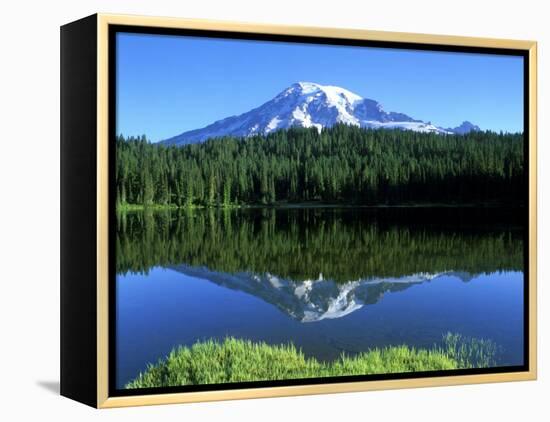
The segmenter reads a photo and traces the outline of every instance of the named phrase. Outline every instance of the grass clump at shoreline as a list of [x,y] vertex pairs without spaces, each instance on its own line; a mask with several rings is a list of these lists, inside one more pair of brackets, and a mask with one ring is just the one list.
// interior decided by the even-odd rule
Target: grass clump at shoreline
[[[430,350],[412,348],[404,345],[373,349],[354,356],[341,355],[338,359],[332,362],[321,362],[314,358],[308,358],[292,344],[284,345],[271,345],[233,338],[227,338],[222,341],[209,340],[196,343],[189,347],[178,347],[173,349],[168,356],[154,365],[150,364],[146,371],[127,384],[126,388],[143,388],[222,383],[294,379],[356,375],[360,375],[449,370],[490,364],[490,350],[480,351],[488,345],[484,341],[466,340],[459,335],[447,334],[444,338],[444,347]],[[476,357],[484,358],[473,361],[469,359]]]
[[446,333],[443,337],[443,347],[440,351],[457,362],[459,368],[463,369],[474,368],[482,368],[494,366],[497,364],[495,357],[497,353],[497,346],[493,341],[486,339],[469,338],[455,333]]

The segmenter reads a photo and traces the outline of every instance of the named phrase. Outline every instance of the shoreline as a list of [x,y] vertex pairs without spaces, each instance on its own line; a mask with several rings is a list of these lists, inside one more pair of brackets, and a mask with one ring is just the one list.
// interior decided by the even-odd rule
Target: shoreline
[[465,337],[459,334],[447,332],[443,335],[440,343],[427,348],[417,348],[402,344],[369,349],[353,354],[342,353],[338,359],[326,362],[313,357],[308,357],[291,342],[275,344],[232,337],[226,337],[220,340],[210,339],[196,342],[189,346],[175,346],[168,355],[148,364],[147,368],[125,384],[123,389],[169,387],[183,385],[199,385],[211,383],[223,383],[333,377],[337,376],[374,375],[396,373],[410,373],[428,371],[441,371],[474,368],[485,368],[496,364],[497,345],[489,340]]
[[466,203],[462,204],[454,203],[414,203],[392,204],[341,204],[312,202],[302,203],[251,204],[243,205],[223,205],[205,206],[201,205],[191,206],[166,205],[154,204],[148,205],[128,204],[116,207],[116,212],[147,211],[182,211],[205,210],[221,210],[226,211],[252,209],[329,209],[384,209],[431,208],[435,209],[440,208],[467,209],[481,208],[492,209],[521,209],[525,208],[525,204],[517,204],[486,202],[480,203]]

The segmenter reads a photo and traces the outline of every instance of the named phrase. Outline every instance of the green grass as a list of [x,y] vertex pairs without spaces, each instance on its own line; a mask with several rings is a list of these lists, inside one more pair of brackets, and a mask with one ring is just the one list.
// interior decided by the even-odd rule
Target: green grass
[[442,346],[431,350],[411,348],[405,345],[372,350],[353,356],[341,355],[339,359],[330,363],[320,362],[313,358],[308,358],[292,344],[284,345],[271,345],[232,338],[227,338],[221,342],[210,340],[196,343],[190,347],[178,347],[172,350],[168,356],[154,365],[149,365],[148,369],[126,385],[126,388],[139,388],[256,381],[278,380],[351,375],[364,375],[458,369],[491,364],[491,354],[495,350],[490,341],[463,338],[459,335],[449,333],[444,337]]
[[459,368],[479,368],[495,366],[496,362],[495,357],[498,351],[497,345],[490,340],[484,339],[467,338],[459,334],[452,333],[448,333],[443,336],[443,348],[439,350],[457,362]]

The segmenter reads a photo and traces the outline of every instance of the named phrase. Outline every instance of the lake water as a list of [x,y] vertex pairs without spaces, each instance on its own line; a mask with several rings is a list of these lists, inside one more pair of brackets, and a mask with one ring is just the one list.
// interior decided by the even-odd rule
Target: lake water
[[514,211],[457,209],[328,209],[199,210],[183,213],[126,213],[118,216],[116,247],[117,259],[116,297],[116,384],[119,389],[178,345],[189,345],[208,338],[222,339],[228,336],[276,344],[292,342],[308,356],[327,361],[338,358],[341,353],[353,354],[376,347],[405,344],[416,347],[433,347],[447,331],[470,337],[490,339],[498,345],[497,362],[498,366],[523,365],[523,246],[520,219]]

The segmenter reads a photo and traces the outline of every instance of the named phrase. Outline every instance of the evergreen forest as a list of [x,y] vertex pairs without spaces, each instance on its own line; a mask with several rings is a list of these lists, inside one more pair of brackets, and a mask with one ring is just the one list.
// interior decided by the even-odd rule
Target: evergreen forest
[[440,203],[463,204],[493,203],[519,205],[523,202],[524,182],[524,136],[518,133],[472,132],[465,135],[442,135],[400,130],[374,130],[345,125],[337,125],[319,132],[315,129],[295,128],[275,132],[267,135],[244,138],[222,137],[179,147],[150,143],[145,136],[131,137],[118,136],[116,140],[116,189],[117,207],[139,206],[202,207],[267,206],[286,204],[319,203],[323,204],[382,205],[419,203],[434,204]]

